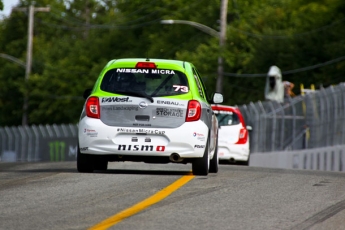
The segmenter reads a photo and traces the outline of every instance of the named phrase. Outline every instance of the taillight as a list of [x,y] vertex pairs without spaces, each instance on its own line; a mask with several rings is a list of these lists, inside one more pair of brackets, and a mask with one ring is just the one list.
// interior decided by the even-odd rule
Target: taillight
[[86,115],[91,118],[101,119],[100,118],[100,106],[98,97],[91,96],[93,97],[89,97],[86,103],[86,109],[85,107],[86,113]]
[[246,129],[242,128],[241,129],[239,133],[239,138],[237,143],[235,144],[245,144],[247,141],[247,137],[248,133]]
[[190,100],[188,104],[186,120],[186,122],[195,121],[199,120],[201,115],[201,106],[199,102],[195,100]]

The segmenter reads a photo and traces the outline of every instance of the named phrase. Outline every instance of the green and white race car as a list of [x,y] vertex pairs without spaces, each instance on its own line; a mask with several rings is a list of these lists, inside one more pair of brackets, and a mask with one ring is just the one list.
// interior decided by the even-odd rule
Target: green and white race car
[[210,172],[217,173],[219,160],[217,152],[218,124],[217,119],[212,110],[211,103],[223,103],[223,95],[214,92],[210,100],[207,93],[201,77],[194,65],[185,61],[158,59],[136,59],[132,58],[113,60],[109,61],[100,74],[93,88],[85,90],[84,95],[86,101],[81,114],[78,133],[78,143],[77,168],[79,172],[91,172],[95,170],[106,170],[109,161],[131,161],[151,163],[191,163],[193,175],[206,175]]

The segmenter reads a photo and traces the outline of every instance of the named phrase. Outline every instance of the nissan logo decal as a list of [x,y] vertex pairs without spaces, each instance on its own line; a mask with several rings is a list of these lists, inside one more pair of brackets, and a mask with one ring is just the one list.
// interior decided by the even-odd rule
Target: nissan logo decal
[[146,108],[148,105],[146,102],[143,101],[139,103],[139,107],[142,109]]

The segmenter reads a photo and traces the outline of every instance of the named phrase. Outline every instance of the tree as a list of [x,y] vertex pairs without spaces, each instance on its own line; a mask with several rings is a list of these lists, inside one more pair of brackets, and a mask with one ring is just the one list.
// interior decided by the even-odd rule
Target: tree
[[[0,82],[1,80],[0,89],[0,125],[17,125],[21,123],[23,100],[23,93],[25,88],[23,84],[25,77],[25,69],[21,66],[13,62],[6,59],[0,58]],[[0,21],[0,52],[11,56],[21,60],[25,61],[26,39],[26,25],[22,25],[22,21],[27,22],[26,17],[18,12],[15,12],[16,17],[11,17]]]
[[[140,57],[178,59],[192,62],[200,72],[209,91],[214,91],[217,74],[217,59],[219,55],[219,40],[191,26],[182,24],[164,25],[159,22],[163,19],[188,20],[200,23],[219,31],[219,0],[190,0],[187,5],[185,0],[157,0],[144,3],[140,0],[119,0],[115,1],[101,0],[70,0],[66,1],[56,0],[35,0],[35,7],[45,7],[50,4],[50,13],[35,13],[32,72],[27,86],[24,81],[25,70],[15,63],[5,59],[0,60],[0,126],[21,124],[23,96],[26,92],[30,92],[29,109],[29,124],[77,123],[84,101],[81,96],[86,88],[91,88],[104,66],[109,60],[127,57]],[[298,94],[298,83],[321,85],[336,84],[343,80],[345,69],[344,60],[312,69],[284,74],[284,72],[322,63],[344,56],[345,49],[344,36],[340,31],[345,31],[344,17],[345,3],[341,0],[326,0],[317,2],[308,0],[289,1],[285,0],[265,0],[252,2],[244,1],[229,1],[227,39],[223,53],[225,58],[224,70],[227,74],[224,78],[224,104],[235,105],[247,104],[252,101],[265,100],[264,93],[266,74],[272,65],[278,66],[283,71],[283,79],[295,83],[294,93]],[[27,14],[15,10],[11,15],[0,22],[0,53],[4,53],[25,61],[27,40]],[[31,1],[20,1],[20,7],[27,7]],[[260,75],[252,78],[250,74]],[[242,74],[249,74],[246,78]]]

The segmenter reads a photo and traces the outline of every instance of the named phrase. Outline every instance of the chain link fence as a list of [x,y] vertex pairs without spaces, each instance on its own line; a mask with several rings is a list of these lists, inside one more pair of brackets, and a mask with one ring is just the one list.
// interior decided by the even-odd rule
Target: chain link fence
[[238,106],[242,113],[247,124],[253,128],[250,134],[251,153],[258,153],[280,151],[287,151],[325,147],[345,144],[345,82],[336,86],[332,86],[313,91],[308,91],[306,95],[301,95],[291,98],[285,98],[283,103],[272,101],[257,102],[246,105]]

